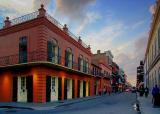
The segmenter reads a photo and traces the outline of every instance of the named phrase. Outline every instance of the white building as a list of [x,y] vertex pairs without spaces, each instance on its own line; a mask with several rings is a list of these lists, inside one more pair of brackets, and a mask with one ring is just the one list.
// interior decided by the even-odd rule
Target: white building
[[156,85],[160,86],[160,0],[157,0],[156,4],[155,5],[155,11],[153,15],[153,20],[151,26],[151,27],[149,35],[147,47],[145,55],[144,65],[144,69],[145,75],[144,73],[145,85],[148,86],[150,88],[151,88],[155,85],[158,84]]

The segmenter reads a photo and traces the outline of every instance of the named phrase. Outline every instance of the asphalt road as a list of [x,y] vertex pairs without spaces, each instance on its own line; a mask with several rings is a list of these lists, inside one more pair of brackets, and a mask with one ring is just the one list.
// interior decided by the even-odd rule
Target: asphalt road
[[94,99],[82,102],[71,104],[63,106],[58,107],[54,109],[42,111],[35,110],[31,110],[13,109],[0,109],[0,114],[136,114],[136,112],[133,107],[133,103],[134,104],[136,99],[136,95],[132,93],[122,93],[118,94],[114,94],[110,96],[104,96]]

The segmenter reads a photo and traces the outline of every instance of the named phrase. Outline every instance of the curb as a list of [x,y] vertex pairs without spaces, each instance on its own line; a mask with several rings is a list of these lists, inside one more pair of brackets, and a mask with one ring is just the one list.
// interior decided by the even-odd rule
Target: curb
[[94,99],[96,99],[104,96],[95,96],[97,97],[87,98],[79,99],[79,101],[74,101],[73,99],[73,102],[66,103],[54,106],[46,107],[38,107],[36,108],[37,107],[32,107],[33,110],[48,110],[55,109],[56,108],[65,106],[74,104],[87,101]]
[[106,95],[102,96],[96,96],[90,97],[86,98],[88,97],[84,98],[76,99],[74,100],[73,98],[73,101],[67,103],[59,104],[58,104],[54,106],[45,106],[47,107],[43,106],[21,106],[23,107],[19,106],[7,105],[0,106],[0,110],[1,108],[4,109],[19,109],[34,110],[48,110],[55,109],[56,108],[65,106],[74,104],[87,101],[94,99],[101,98],[101,97],[105,97]]

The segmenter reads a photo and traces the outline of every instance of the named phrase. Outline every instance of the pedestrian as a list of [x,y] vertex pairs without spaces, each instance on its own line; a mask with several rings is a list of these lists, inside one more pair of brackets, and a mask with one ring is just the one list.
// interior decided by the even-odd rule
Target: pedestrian
[[157,86],[156,84],[154,88],[153,86],[152,92],[153,100],[152,99],[153,103],[154,108],[155,107],[160,106],[159,100],[160,98],[158,97],[160,97],[159,93],[160,95],[159,91],[160,92],[158,87]]
[[146,99],[147,98],[149,93],[149,90],[147,86],[146,86],[144,90],[145,94]]
[[141,98],[144,94],[144,86],[140,86],[139,90],[139,94]]

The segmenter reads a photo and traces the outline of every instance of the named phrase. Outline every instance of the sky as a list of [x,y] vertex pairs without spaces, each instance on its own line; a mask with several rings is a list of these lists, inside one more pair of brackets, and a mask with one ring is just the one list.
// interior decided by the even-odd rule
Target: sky
[[70,30],[77,36],[81,36],[81,38],[86,44],[91,45],[92,52],[94,53],[98,50],[104,51],[111,50],[114,57],[114,61],[124,70],[128,77],[128,81],[134,85],[135,85],[136,81],[136,70],[140,60],[143,60],[146,48],[150,26],[152,19],[152,15],[154,11],[153,7],[156,0],[0,0],[0,22],[1,24],[7,15],[12,19],[37,10],[40,6],[40,4],[44,4],[46,11],[52,16],[62,24],[67,24]]

